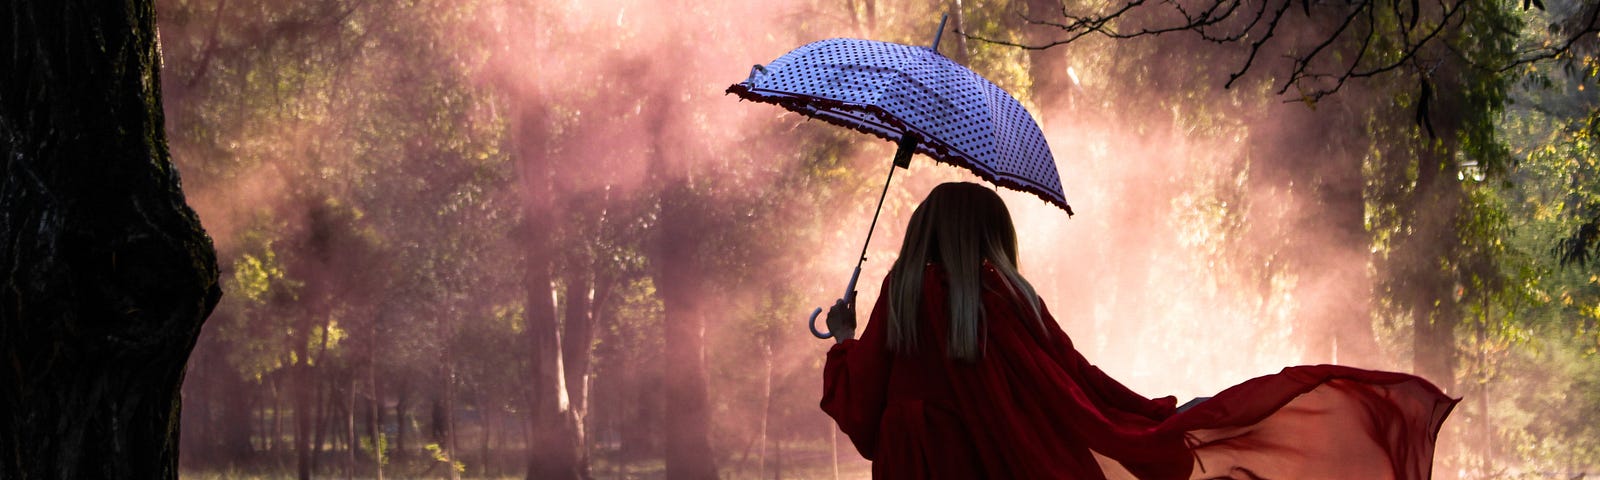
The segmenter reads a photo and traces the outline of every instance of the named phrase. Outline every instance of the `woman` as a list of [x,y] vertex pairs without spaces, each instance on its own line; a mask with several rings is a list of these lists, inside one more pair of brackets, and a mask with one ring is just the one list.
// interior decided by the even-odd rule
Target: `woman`
[[935,188],[912,215],[899,257],[889,273],[862,337],[856,340],[854,306],[836,304],[826,319],[838,343],[827,353],[822,406],[872,464],[873,478],[1160,479],[1215,478],[1374,478],[1427,479],[1438,427],[1455,403],[1426,381],[1409,375],[1325,365],[1291,368],[1235,386],[1180,414],[1172,396],[1150,400],[1127,388],[1084,360],[1017,268],[1017,238],[1006,206],[993,191],[972,183],[946,183]]

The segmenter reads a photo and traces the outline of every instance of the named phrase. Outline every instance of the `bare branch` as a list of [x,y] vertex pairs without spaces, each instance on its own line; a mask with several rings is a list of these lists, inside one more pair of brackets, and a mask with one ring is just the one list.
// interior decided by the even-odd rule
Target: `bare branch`
[[1328,36],[1320,43],[1312,48],[1310,52],[1302,56],[1291,58],[1294,64],[1290,74],[1277,93],[1284,94],[1290,86],[1296,83],[1301,79],[1306,77],[1306,70],[1322,51],[1341,37],[1344,32],[1363,11],[1369,11],[1374,8],[1371,3],[1363,3],[1361,7],[1350,12],[1332,34]]
[[[1425,76],[1423,57],[1446,55],[1471,61],[1454,48],[1442,33],[1461,28],[1474,5],[1467,0],[1355,0],[1328,2],[1299,1],[1306,18],[1286,18],[1286,12],[1298,0],[1258,0],[1255,8],[1249,8],[1244,0],[1157,1],[1129,0],[1098,14],[1074,14],[1063,4],[1059,19],[1037,19],[1020,15],[1028,24],[1054,28],[1061,35],[1057,39],[1038,44],[1004,40],[960,32],[966,39],[1033,50],[1046,49],[1069,44],[1092,34],[1119,40],[1188,32],[1207,42],[1243,47],[1244,55],[1223,86],[1229,89],[1250,72],[1262,68],[1283,69],[1276,93],[1285,96],[1292,87],[1298,89],[1299,98],[1289,101],[1314,101],[1341,90],[1351,80],[1370,78],[1403,69]],[[1498,74],[1530,63],[1566,57],[1600,35],[1600,6],[1589,5],[1561,35],[1562,41],[1555,46],[1524,50],[1506,65],[1472,65]],[[1283,28],[1296,32],[1323,31],[1309,36],[1295,35],[1284,41]],[[1284,52],[1282,61],[1264,62],[1276,52]],[[1304,26],[1326,25],[1326,30],[1308,30]]]
[[1224,88],[1230,88],[1240,78],[1249,71],[1260,52],[1262,47],[1270,40],[1277,30],[1280,21],[1283,17],[1283,13],[1287,10],[1291,2],[1289,1],[1284,1],[1278,10],[1273,14],[1272,18],[1268,24],[1266,33],[1258,40],[1252,43],[1250,48],[1250,52],[1243,65],[1236,71],[1230,74],[1229,80],[1225,83]]

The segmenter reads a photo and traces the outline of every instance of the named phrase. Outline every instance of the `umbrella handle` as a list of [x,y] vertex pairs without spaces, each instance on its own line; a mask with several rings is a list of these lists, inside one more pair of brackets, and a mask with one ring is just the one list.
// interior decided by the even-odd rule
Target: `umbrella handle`
[[810,315],[808,322],[808,326],[812,334],[819,339],[827,339],[833,336],[833,332],[822,332],[817,329],[816,330],[815,321],[823,309],[818,306]]
[[[815,321],[824,308],[818,307],[811,314],[808,320],[808,327],[813,335],[820,339],[832,338],[835,332],[823,332],[816,329]],[[861,271],[859,262],[848,283],[844,294],[842,298],[847,304],[854,299],[856,290],[855,287]]]
[[[855,287],[861,271],[861,265],[866,259],[866,252],[885,198],[896,168],[908,168],[909,161],[922,137],[914,132],[908,131],[903,133],[898,145],[895,161],[890,165],[884,188],[880,196],[860,257],[849,281],[842,299],[847,303],[853,301],[856,291]],[[834,337],[834,332],[820,332],[815,327],[815,319],[822,312],[823,308],[817,308],[812,313],[808,321],[808,326],[815,337],[822,339]]]

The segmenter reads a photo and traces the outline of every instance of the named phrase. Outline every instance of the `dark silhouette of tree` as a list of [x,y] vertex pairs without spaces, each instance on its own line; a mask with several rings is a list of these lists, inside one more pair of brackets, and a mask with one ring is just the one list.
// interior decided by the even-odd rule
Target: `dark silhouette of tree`
[[0,350],[5,351],[0,379],[0,478],[177,478],[179,393],[186,363],[203,323],[220,297],[214,248],[186,203],[167,150],[160,90],[160,62],[153,5],[149,0],[98,4],[23,0],[0,9],[0,36],[7,46],[0,69],[0,153],[4,153],[6,174],[0,182],[0,237],[6,252],[0,259],[5,276],[0,291]]

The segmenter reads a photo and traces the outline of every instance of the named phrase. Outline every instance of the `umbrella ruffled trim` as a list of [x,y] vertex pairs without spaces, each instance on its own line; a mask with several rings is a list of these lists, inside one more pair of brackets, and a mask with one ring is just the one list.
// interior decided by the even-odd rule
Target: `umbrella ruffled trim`
[[[747,83],[736,83],[727,88],[724,94],[734,94],[743,100],[776,105],[805,116],[874,136],[892,142],[900,141],[897,133],[849,121],[838,117],[813,115],[824,109],[859,112],[870,115],[887,126],[900,132],[912,131],[927,139],[927,134],[896,119],[874,106],[860,105],[819,97],[790,94],[767,95],[753,91]],[[1048,203],[1064,210],[1070,218],[1074,215],[1073,209],[1062,199],[1055,198],[1043,192],[1036,186],[999,176],[987,171],[947,160],[953,153],[949,147],[941,142],[921,142],[916,150],[939,162],[962,168],[973,173],[986,181],[1012,190],[1031,194]]]

